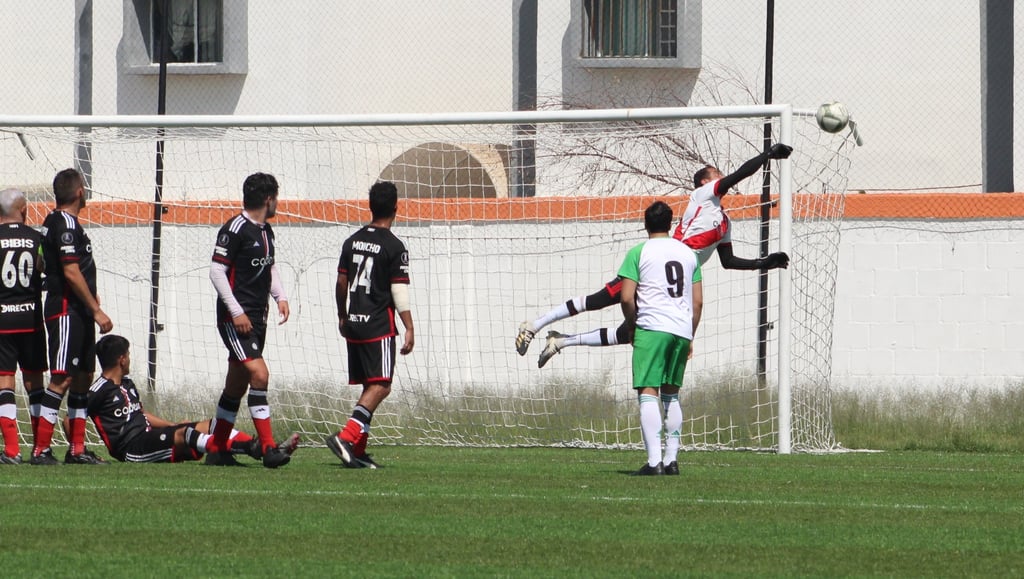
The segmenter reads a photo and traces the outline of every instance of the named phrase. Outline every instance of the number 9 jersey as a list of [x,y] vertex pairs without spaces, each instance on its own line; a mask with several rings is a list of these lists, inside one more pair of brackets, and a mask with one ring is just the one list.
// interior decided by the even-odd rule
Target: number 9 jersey
[[391,284],[409,284],[409,256],[404,243],[388,229],[366,225],[348,238],[343,244],[338,266],[338,273],[347,276],[348,284],[346,317],[343,324],[345,340],[356,343],[376,341],[396,335],[395,307],[391,291]]

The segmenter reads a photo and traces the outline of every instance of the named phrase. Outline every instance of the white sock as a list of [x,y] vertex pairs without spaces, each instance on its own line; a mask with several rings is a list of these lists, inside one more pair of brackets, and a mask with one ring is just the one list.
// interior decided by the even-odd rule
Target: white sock
[[665,425],[666,436],[664,461],[666,465],[676,461],[680,447],[680,442],[681,430],[683,423],[683,416],[678,394],[672,395],[666,395],[662,394],[661,399],[666,414]]
[[[540,331],[542,328],[555,322],[573,316],[566,303],[562,303],[536,319],[532,323],[532,328],[535,333]],[[578,313],[583,311],[585,298],[581,297],[576,297],[571,300]]]
[[566,337],[565,346],[572,346],[581,345],[595,347],[618,345],[615,328],[604,328]]
[[639,394],[640,422],[642,435],[648,458],[648,465],[655,466],[662,461],[662,451],[660,434],[662,429],[662,417],[657,396]]

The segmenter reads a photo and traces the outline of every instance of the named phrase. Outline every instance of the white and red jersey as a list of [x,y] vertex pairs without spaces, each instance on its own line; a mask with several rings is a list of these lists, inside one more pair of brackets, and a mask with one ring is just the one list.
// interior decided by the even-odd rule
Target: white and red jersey
[[700,264],[705,264],[721,243],[731,243],[731,225],[728,217],[721,206],[721,199],[728,191],[719,189],[720,179],[710,182],[692,191],[688,204],[672,236],[690,247],[697,255]]

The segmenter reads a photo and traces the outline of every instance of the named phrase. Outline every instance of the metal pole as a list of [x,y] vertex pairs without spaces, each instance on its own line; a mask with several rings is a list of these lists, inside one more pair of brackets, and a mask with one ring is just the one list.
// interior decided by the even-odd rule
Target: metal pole
[[[76,60],[75,115],[92,115],[93,77],[93,0],[76,0],[76,25],[75,30]],[[92,130],[88,128],[79,128],[80,138],[75,145],[75,166],[86,179],[87,191],[91,191],[91,184],[93,177],[91,140],[87,137]]]
[[[537,38],[538,0],[520,0],[515,4],[514,25],[515,50],[514,65],[515,110],[520,111],[536,110],[537,101]],[[535,142],[536,126],[531,124],[519,124],[514,127],[515,139],[512,155],[513,165],[511,173],[513,197],[534,197],[536,192],[536,157]]]
[[[164,129],[159,127],[158,132],[161,138],[156,145],[155,176],[155,192],[153,218],[153,231],[151,273],[151,293],[148,338],[148,385],[150,390],[155,390],[157,367],[157,334],[164,328],[158,321],[162,220],[164,209],[162,202],[164,147],[163,135]],[[155,54],[159,55],[159,72],[157,114],[163,116],[166,112],[166,84],[168,45],[167,19],[168,15],[168,0],[161,0],[153,4],[158,13],[158,21],[161,25],[159,33],[153,36]]]
[[[790,362],[792,335],[792,273],[790,269],[779,269],[779,285],[778,356],[779,360],[778,375],[778,454],[788,454],[792,452],[792,392],[791,377],[792,371]],[[780,250],[789,253],[792,249],[792,216],[793,212],[792,191],[792,162],[789,158],[779,161],[779,240]],[[780,141],[786,143],[791,143],[793,134],[793,115],[791,110],[783,113],[780,117]]]
[[982,76],[981,97],[982,123],[982,192],[1015,192],[1014,176],[1014,0],[982,0],[981,5],[981,70]]
[[[758,275],[758,307],[757,375],[759,387],[763,389],[766,385],[767,344],[769,327],[768,314],[768,271],[760,271]],[[769,252],[771,208],[771,177],[770,160],[765,162],[760,203],[760,256],[766,256]],[[772,104],[773,95],[774,0],[767,0],[767,11],[765,59],[765,88],[764,105]],[[763,136],[765,151],[772,143],[771,122],[765,122]]]

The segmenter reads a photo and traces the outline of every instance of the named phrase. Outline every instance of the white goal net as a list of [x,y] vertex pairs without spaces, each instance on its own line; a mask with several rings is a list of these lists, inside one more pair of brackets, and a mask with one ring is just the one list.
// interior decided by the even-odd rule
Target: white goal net
[[[99,296],[118,333],[132,341],[133,376],[150,411],[172,420],[211,418],[224,380],[227,353],[215,328],[215,298],[208,274],[217,228],[241,208],[241,184],[248,173],[272,172],[282,186],[276,220],[277,260],[290,301],[292,318],[279,326],[272,307],[265,354],[271,372],[270,401],[277,436],[296,431],[315,444],[345,423],[360,389],[347,384],[347,361],[337,327],[334,288],[340,243],[369,218],[365,194],[375,180],[394,180],[400,191],[399,218],[394,230],[411,251],[411,307],[416,326],[416,349],[398,360],[393,393],[375,415],[372,435],[376,444],[642,446],[627,346],[567,349],[539,370],[540,334],[524,358],[512,346],[519,323],[575,296],[593,293],[614,276],[627,249],[644,239],[642,213],[651,200],[665,200],[681,215],[697,169],[709,163],[728,173],[763,149],[764,123],[771,124],[772,141],[788,140],[796,150],[788,162],[771,164],[769,221],[761,223],[762,174],[749,178],[723,203],[734,222],[734,254],[758,258],[763,229],[771,252],[790,245],[791,268],[767,274],[767,328],[758,332],[759,273],[723,269],[714,256],[704,268],[704,315],[682,391],[685,447],[780,449],[780,424],[788,430],[793,450],[821,450],[836,447],[830,416],[831,336],[839,234],[851,140],[819,131],[811,116],[778,106],[423,116],[308,118],[147,117],[41,118],[0,117],[0,188],[21,187],[33,201],[29,221],[37,227],[54,204],[49,186],[56,171],[72,166],[84,171],[91,197],[81,216],[99,266]],[[566,319],[551,328],[566,333],[619,325],[622,313],[615,307]],[[778,195],[788,187],[792,202],[792,237],[780,238]],[[163,145],[160,211],[156,210],[158,142]],[[24,394],[18,390],[22,435],[29,444]],[[239,426],[249,428],[243,406]]]

